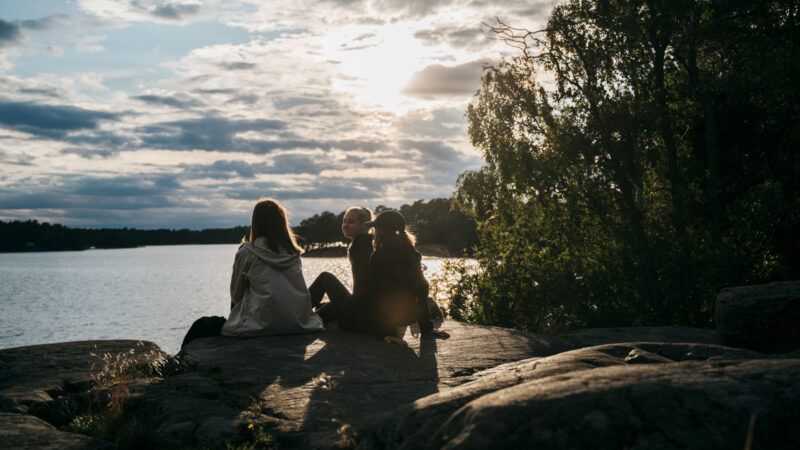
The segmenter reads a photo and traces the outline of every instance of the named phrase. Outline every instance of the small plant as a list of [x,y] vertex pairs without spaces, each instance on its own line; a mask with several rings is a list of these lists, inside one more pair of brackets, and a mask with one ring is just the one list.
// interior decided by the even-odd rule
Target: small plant
[[332,390],[336,387],[337,383],[333,376],[328,375],[323,372],[319,376],[315,381],[315,386],[320,387],[324,390]]
[[340,448],[350,449],[356,447],[356,434],[352,427],[348,424],[344,424],[336,430],[339,437],[338,444]]
[[251,423],[244,427],[243,434],[246,436],[247,442],[238,445],[228,444],[226,446],[226,450],[236,450],[273,449],[277,448],[274,436],[269,432],[265,424]]
[[261,413],[262,411],[262,406],[260,400],[256,398],[251,396],[250,398],[250,402],[248,408],[249,411],[257,413]]

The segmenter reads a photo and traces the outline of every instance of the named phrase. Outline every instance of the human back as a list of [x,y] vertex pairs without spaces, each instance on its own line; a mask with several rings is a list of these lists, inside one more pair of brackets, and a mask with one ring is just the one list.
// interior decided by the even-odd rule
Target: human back
[[323,330],[322,321],[311,311],[311,298],[302,273],[301,249],[297,244],[288,222],[285,209],[273,199],[263,199],[254,206],[249,239],[244,239],[235,257],[230,287],[231,299],[231,312],[220,334],[231,336],[245,336],[300,333]]

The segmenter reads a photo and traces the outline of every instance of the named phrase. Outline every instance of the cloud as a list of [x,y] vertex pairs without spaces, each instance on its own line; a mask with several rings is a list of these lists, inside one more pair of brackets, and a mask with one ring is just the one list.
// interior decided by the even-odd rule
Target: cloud
[[463,110],[459,108],[439,108],[432,110],[414,110],[396,120],[397,129],[405,134],[415,136],[423,136],[443,139],[467,134],[465,129],[466,123]]
[[153,104],[167,106],[180,109],[202,106],[203,103],[194,98],[179,98],[175,96],[144,95],[131,97],[149,104]]
[[17,92],[21,94],[25,94],[29,95],[40,96],[55,98],[60,98],[61,94],[58,89],[52,88],[20,88]]
[[24,210],[80,208],[85,209],[124,209],[163,208],[175,206],[176,202],[170,199],[170,194],[179,189],[180,185],[173,175],[165,174],[138,174],[132,175],[105,177],[84,177],[64,175],[53,179],[26,180],[0,194],[0,210]]
[[332,168],[333,165],[330,160],[325,162],[321,161],[319,157],[313,159],[311,156],[302,154],[283,154],[277,156],[273,159],[272,164],[267,170],[271,173],[304,174],[318,174],[324,170]]
[[34,158],[32,155],[26,154],[13,154],[13,155],[8,152],[0,150],[0,162],[14,165],[23,166],[31,166]]
[[60,153],[66,155],[74,154],[86,159],[109,158],[118,155],[120,151],[116,150],[104,149],[88,148],[70,147],[70,148],[61,149]]
[[218,66],[226,70],[250,70],[258,66],[254,63],[242,62],[223,62],[218,64]]
[[420,30],[414,33],[414,37],[420,39],[427,45],[431,46],[443,44],[447,44],[451,47],[476,51],[487,48],[495,43],[485,32],[479,25],[472,25],[467,27],[447,27],[447,26],[430,29]]
[[55,15],[38,19],[18,21],[6,21],[0,17],[0,48],[14,46],[22,43],[26,38],[25,34],[22,30],[40,31],[52,29],[58,20],[67,17],[62,15]]
[[48,30],[54,28],[59,20],[67,18],[67,16],[63,15],[52,15],[40,19],[24,20],[19,23],[21,27],[29,30],[40,31]]
[[454,162],[462,159],[462,155],[450,146],[438,141],[429,141],[409,140],[400,140],[400,146],[405,149],[416,150],[420,152],[423,160],[430,159],[447,162]]
[[274,190],[270,195],[279,200],[302,199],[328,199],[332,200],[351,199],[369,199],[379,197],[379,194],[363,187],[357,185],[349,181],[336,181],[328,183],[324,181],[306,189],[282,189]]
[[149,125],[141,127],[136,130],[140,135],[142,147],[176,150],[240,151],[261,153],[270,150],[269,146],[260,145],[260,141],[253,141],[238,137],[238,133],[250,131],[276,131],[285,129],[287,125],[285,121],[264,119],[246,120],[229,119],[221,117],[210,116],[204,118],[175,121]]
[[321,97],[285,97],[283,98],[276,98],[272,101],[276,108],[283,110],[284,109],[290,109],[299,106],[308,105],[323,106],[331,109],[338,107],[338,103],[332,99]]
[[200,12],[200,7],[196,4],[191,4],[169,3],[152,6],[149,6],[140,1],[135,0],[130,2],[130,6],[154,17],[172,21],[180,21],[189,17],[196,15]]
[[23,37],[20,26],[16,23],[0,19],[0,47],[15,45],[21,41]]
[[237,175],[243,178],[254,178],[257,173],[262,173],[266,172],[268,166],[263,163],[248,163],[244,161],[219,160],[209,165],[191,165],[185,164],[181,166],[184,168],[184,175],[188,175],[192,178],[199,178],[228,179]]
[[464,96],[474,94],[480,85],[480,78],[482,73],[483,61],[474,61],[454,66],[445,66],[437,64],[427,66],[422,70],[414,74],[409,82],[402,91],[404,94],[423,97],[438,96]]
[[45,105],[29,102],[13,102],[0,100],[0,125],[31,134],[52,137],[64,137],[69,131],[89,129],[96,129],[101,121],[112,120],[117,120],[119,115],[101,111],[94,111],[71,106],[53,105]]

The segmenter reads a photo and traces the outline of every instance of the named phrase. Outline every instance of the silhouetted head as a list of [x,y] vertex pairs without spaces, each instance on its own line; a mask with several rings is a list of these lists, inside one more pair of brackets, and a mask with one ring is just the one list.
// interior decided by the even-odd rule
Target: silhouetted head
[[375,237],[373,243],[375,250],[382,247],[395,248],[412,248],[415,244],[415,236],[407,229],[404,217],[398,211],[388,210],[379,214],[375,220],[365,224],[366,227],[375,227]]
[[363,207],[358,207],[354,206],[349,208],[344,215],[342,223],[342,231],[345,237],[352,239],[356,236],[367,231],[365,224],[373,219],[373,215],[370,209]]
[[270,250],[276,252],[303,253],[302,249],[297,245],[295,237],[289,225],[285,208],[276,201],[271,199],[261,199],[256,204],[252,213],[249,243],[253,243],[258,237],[264,237]]

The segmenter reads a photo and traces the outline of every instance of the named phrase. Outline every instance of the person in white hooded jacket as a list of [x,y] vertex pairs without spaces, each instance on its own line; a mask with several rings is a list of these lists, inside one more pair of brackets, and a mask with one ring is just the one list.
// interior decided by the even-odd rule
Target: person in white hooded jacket
[[324,330],[321,319],[312,310],[311,297],[303,276],[300,256],[302,252],[288,223],[285,210],[276,200],[262,199],[254,206],[249,239],[244,239],[235,257],[230,288],[231,298],[231,311],[226,321],[223,317],[204,317],[195,321],[184,339],[182,347],[195,338],[218,335],[233,336],[251,336],[315,332]]

